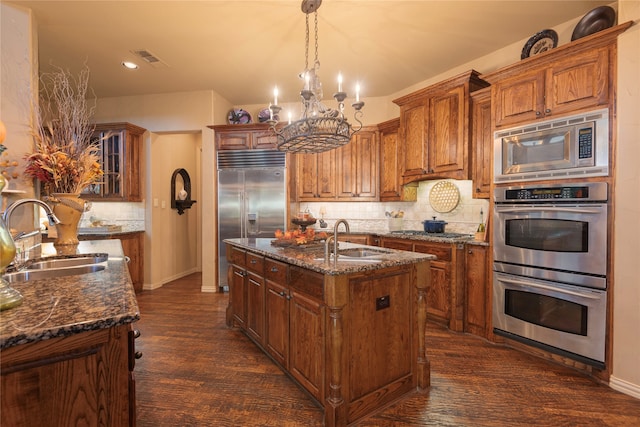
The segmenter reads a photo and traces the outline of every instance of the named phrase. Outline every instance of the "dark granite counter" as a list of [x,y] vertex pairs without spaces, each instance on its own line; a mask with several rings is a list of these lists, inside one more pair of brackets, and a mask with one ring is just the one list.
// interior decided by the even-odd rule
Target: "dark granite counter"
[[[91,227],[92,226],[83,227],[79,227],[78,232],[78,239],[82,241],[88,240],[111,239],[116,239],[127,234],[144,233],[145,231],[145,226],[143,221],[124,221],[115,226]],[[48,231],[44,230],[42,234],[43,242],[52,242],[54,239],[48,236]]]
[[[86,274],[58,277],[12,284],[11,286],[22,293],[24,300],[20,306],[0,312],[0,349],[22,344],[80,333],[84,331],[108,328],[122,324],[133,323],[139,319],[139,311],[134,290],[119,240],[80,241],[77,254],[108,253],[105,270]],[[57,255],[52,243],[42,243],[42,257]]]
[[265,256],[327,275],[340,275],[391,267],[399,265],[411,264],[422,261],[436,259],[433,255],[389,249],[344,242],[339,242],[339,248],[344,249],[360,247],[369,248],[373,250],[382,250],[386,252],[367,259],[356,259],[342,256],[338,257],[337,265],[332,260],[328,263],[325,262],[323,244],[313,249],[286,248],[274,246],[270,242],[274,239],[262,238],[245,238],[243,239],[228,239],[224,241],[240,248],[247,249]]

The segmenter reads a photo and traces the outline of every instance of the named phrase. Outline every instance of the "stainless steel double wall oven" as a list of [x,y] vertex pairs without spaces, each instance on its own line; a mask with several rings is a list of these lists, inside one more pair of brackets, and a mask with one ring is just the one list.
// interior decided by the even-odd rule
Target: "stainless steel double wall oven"
[[[512,183],[507,186],[496,185],[494,189],[493,234],[493,321],[494,333],[603,369],[605,368],[605,344],[607,319],[608,215],[608,184],[604,182],[577,182],[577,176],[602,176],[607,167],[603,165],[597,170],[591,165],[583,168],[573,161],[566,171],[549,168],[547,175],[541,170],[529,170],[521,178],[524,183]],[[598,111],[599,120],[572,119],[572,134],[588,133],[588,138],[581,140],[580,154],[597,157],[597,152],[608,151],[608,115],[606,111]],[[512,150],[517,141],[504,144],[504,131],[496,132],[495,150]],[[555,180],[537,184],[531,182],[537,179]],[[540,144],[556,144],[541,138]],[[497,175],[496,184],[504,183]],[[542,146],[536,150],[546,152]],[[575,140],[567,137],[566,142]]]

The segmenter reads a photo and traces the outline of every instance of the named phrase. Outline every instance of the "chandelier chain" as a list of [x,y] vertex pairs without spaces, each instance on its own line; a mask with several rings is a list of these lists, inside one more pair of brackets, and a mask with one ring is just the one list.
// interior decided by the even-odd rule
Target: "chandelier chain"
[[307,69],[309,69],[308,65],[309,47],[309,15],[307,14],[305,15],[306,19],[306,34],[305,41],[306,39],[305,48],[305,74]]
[[318,51],[318,16],[317,9],[314,13],[314,22],[315,42],[315,60],[314,67],[319,66]]

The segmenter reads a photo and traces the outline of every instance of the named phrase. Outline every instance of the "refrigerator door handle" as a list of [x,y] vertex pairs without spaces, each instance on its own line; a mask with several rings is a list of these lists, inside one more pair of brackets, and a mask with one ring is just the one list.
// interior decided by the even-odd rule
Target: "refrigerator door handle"
[[238,196],[238,201],[240,208],[240,237],[242,238],[246,238],[247,236],[247,232],[244,217],[246,209],[245,203],[244,193],[239,191]]

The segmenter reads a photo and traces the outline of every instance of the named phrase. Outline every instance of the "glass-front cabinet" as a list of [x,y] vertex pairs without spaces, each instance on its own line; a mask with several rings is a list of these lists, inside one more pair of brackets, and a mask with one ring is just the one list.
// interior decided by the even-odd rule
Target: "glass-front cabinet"
[[104,174],[102,181],[88,187],[83,194],[83,198],[105,201],[116,201],[137,202],[142,200],[142,169],[143,165],[142,158],[142,136],[146,130],[130,123],[108,123],[104,124],[97,124],[93,138],[100,143],[101,148],[100,152],[101,164]]

